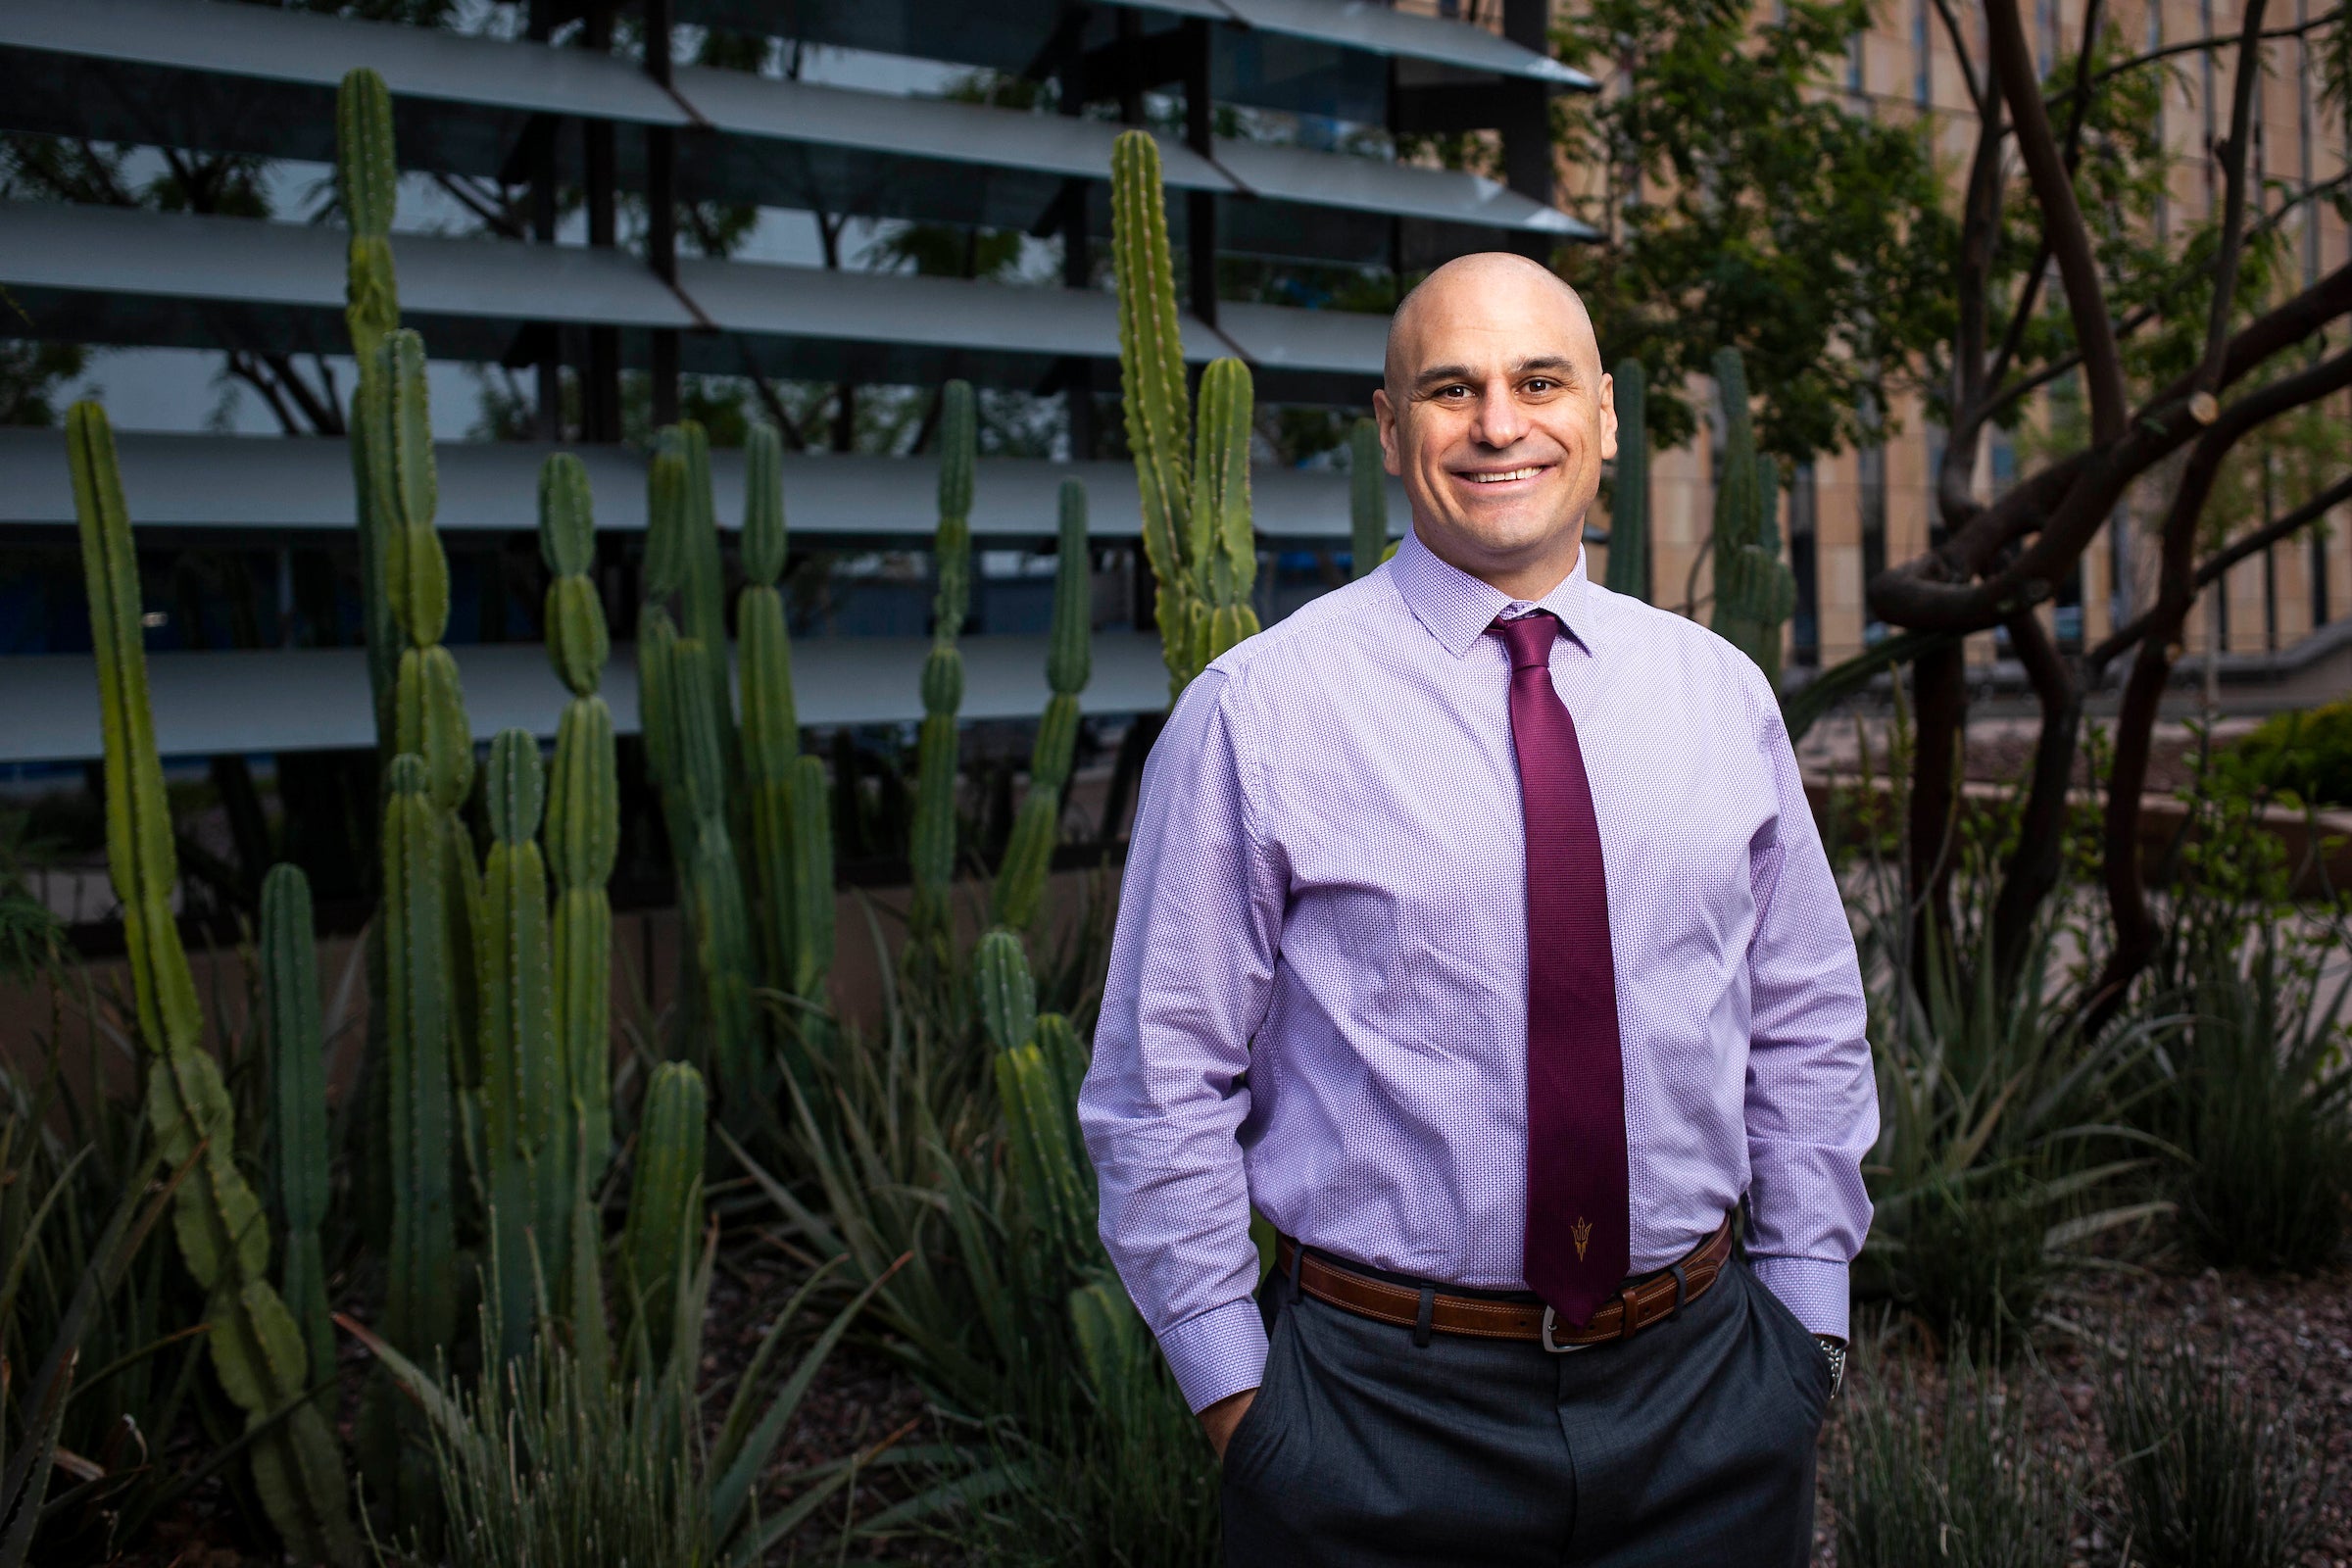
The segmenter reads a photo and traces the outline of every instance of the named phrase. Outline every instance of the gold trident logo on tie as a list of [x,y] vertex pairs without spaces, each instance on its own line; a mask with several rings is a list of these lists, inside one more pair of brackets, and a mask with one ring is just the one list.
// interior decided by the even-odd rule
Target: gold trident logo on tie
[[1586,1252],[1592,1230],[1591,1221],[1581,1217],[1572,1230],[1572,1235],[1579,1261],[1583,1259]]

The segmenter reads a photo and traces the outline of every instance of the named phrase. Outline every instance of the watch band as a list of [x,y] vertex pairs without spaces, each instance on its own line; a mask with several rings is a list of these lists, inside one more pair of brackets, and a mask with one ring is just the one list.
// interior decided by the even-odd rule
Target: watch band
[[1821,1348],[1830,1364],[1832,1372],[1832,1387],[1829,1399],[1835,1401],[1841,1387],[1847,1352],[1846,1343],[1828,1336],[1815,1335],[1816,1342]]

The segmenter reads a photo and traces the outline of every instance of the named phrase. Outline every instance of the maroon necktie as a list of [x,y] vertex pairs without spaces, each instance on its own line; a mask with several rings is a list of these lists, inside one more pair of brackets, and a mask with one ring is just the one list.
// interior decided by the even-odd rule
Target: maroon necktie
[[1528,1125],[1525,1280],[1563,1320],[1582,1327],[1618,1291],[1630,1268],[1630,1216],[1623,1076],[1603,858],[1593,804],[1573,721],[1549,675],[1550,653],[1561,623],[1542,611],[1494,625],[1512,659],[1510,717],[1521,781],[1526,842],[1528,956]]

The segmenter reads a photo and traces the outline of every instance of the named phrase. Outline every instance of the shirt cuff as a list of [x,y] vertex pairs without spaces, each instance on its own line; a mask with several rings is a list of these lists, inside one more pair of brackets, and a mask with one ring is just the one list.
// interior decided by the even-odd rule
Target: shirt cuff
[[1247,1297],[1204,1311],[1168,1328],[1157,1337],[1159,1344],[1191,1410],[1196,1414],[1221,1399],[1260,1386],[1268,1353],[1268,1341],[1259,1307]]
[[1848,1264],[1839,1262],[1797,1256],[1752,1256],[1749,1263],[1756,1278],[1812,1333],[1848,1340],[1849,1312]]

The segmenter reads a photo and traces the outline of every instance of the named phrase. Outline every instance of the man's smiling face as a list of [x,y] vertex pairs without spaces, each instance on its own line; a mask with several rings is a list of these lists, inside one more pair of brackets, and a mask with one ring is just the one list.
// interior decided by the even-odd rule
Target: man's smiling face
[[1590,319],[1576,294],[1547,270],[1516,255],[1489,254],[1462,258],[1433,272],[1399,308],[1392,324],[1384,388],[1375,397],[1387,470],[1402,477],[1421,541],[1443,559],[1520,597],[1540,597],[1573,568],[1586,515],[1596,494],[1601,462],[1616,453],[1612,382],[1602,371]]

